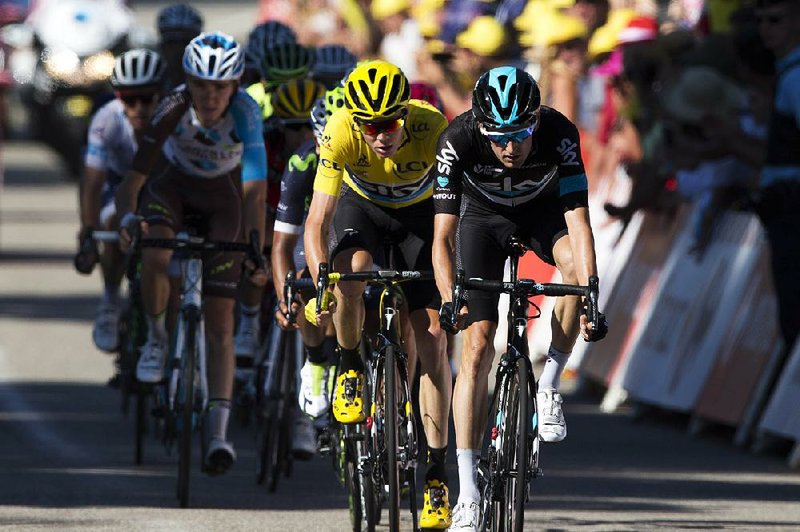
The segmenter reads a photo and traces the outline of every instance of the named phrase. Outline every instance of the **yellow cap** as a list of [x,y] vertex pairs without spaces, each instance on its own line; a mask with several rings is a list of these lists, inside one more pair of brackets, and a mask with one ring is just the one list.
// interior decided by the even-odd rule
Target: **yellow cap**
[[574,39],[586,37],[588,33],[588,29],[584,23],[576,17],[563,14],[556,10],[540,11],[536,24],[528,28],[520,35],[519,42],[524,46],[548,46],[563,43]]
[[410,8],[411,4],[410,0],[373,0],[371,4],[371,13],[376,20],[381,20],[401,12]]
[[593,58],[599,55],[613,51],[619,43],[618,37],[621,30],[625,28],[628,24],[637,14],[635,10],[624,8],[612,10],[608,16],[607,22],[593,33],[588,46],[588,55]]
[[459,47],[471,50],[478,55],[486,57],[495,55],[506,45],[507,33],[503,25],[493,17],[489,16],[479,16],[472,20],[466,30],[457,35],[456,39],[456,43]]

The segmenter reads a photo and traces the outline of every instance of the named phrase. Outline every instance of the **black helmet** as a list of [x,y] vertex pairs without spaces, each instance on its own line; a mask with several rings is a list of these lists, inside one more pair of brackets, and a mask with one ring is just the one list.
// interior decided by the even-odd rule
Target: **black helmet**
[[203,19],[201,14],[193,7],[185,3],[179,3],[170,5],[164,8],[158,13],[157,20],[157,28],[163,42],[164,41],[174,40],[181,41],[188,41],[203,31]]
[[482,75],[477,82],[473,91],[472,112],[476,119],[488,129],[500,131],[508,131],[528,127],[536,122],[537,116],[541,101],[541,96],[537,83],[528,73],[521,69],[509,66],[505,66],[492,69]]

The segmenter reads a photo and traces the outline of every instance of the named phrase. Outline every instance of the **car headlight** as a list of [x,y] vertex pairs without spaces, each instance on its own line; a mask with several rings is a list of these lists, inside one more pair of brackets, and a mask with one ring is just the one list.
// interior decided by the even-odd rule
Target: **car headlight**
[[67,82],[73,81],[80,77],[80,59],[76,53],[68,49],[55,49],[46,48],[42,53],[42,59],[46,72],[55,79]]
[[91,81],[105,81],[111,76],[115,63],[115,59],[112,53],[108,51],[104,51],[93,55],[84,60],[82,69],[85,77]]

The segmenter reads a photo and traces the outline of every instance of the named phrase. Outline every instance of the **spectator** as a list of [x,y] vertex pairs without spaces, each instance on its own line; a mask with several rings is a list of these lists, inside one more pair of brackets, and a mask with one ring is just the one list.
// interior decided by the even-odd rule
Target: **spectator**
[[372,16],[376,21],[383,35],[379,48],[381,57],[387,61],[399,67],[410,81],[418,80],[416,56],[423,43],[417,21],[410,16],[411,0],[373,0],[371,7]]
[[773,107],[768,134],[766,158],[762,174],[759,212],[768,235],[772,254],[772,269],[779,305],[780,328],[788,349],[792,348],[800,328],[800,278],[797,274],[800,270],[800,168],[800,0],[759,0],[758,5],[758,17],[760,30],[765,46],[775,53],[777,77]]

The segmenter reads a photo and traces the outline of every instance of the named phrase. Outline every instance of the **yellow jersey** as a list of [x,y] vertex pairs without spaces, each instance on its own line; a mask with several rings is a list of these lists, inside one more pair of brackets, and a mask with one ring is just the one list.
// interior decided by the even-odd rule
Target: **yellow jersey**
[[447,119],[435,108],[422,100],[410,100],[403,128],[403,140],[397,152],[389,158],[379,157],[369,145],[349,112],[345,109],[338,110],[328,119],[320,146],[319,162],[314,183],[314,190],[339,197],[343,182],[364,198],[384,207],[401,208],[420,202],[431,197],[433,190],[433,176],[428,176],[428,170],[434,162],[438,138],[448,125]]

